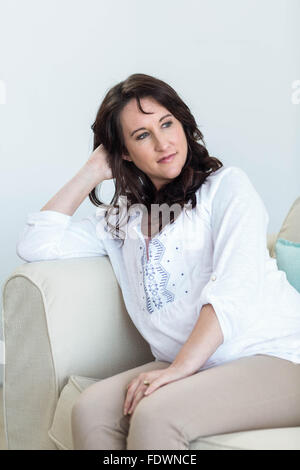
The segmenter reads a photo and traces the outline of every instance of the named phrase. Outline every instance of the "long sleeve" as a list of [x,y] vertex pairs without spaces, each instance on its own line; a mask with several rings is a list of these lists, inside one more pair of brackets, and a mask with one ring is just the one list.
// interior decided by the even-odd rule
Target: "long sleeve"
[[222,177],[215,191],[210,204],[212,237],[213,241],[213,271],[209,280],[202,291],[200,301],[203,305],[209,303],[213,306],[219,321],[224,337],[224,343],[234,339],[248,332],[250,328],[258,322],[261,314],[264,291],[265,269],[267,245],[266,246],[267,228],[269,217],[262,200],[244,171],[237,167],[231,167]]
[[20,233],[16,248],[16,252],[19,257],[25,261],[29,262],[58,259],[107,255],[106,249],[97,229],[97,224],[99,221],[94,214],[86,217],[79,221],[73,221],[72,216],[55,211],[48,210],[28,214],[25,226]]

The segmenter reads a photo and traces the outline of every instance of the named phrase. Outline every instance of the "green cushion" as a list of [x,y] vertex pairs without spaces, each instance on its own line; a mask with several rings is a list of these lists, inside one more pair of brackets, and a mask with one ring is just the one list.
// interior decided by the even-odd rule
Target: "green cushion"
[[300,243],[293,242],[280,238],[276,240],[275,250],[276,254],[276,258],[278,269],[284,271],[290,284],[300,293]]

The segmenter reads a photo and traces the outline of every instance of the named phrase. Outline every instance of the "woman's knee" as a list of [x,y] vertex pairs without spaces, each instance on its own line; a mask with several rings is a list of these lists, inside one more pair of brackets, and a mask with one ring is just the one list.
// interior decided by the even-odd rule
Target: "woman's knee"
[[164,399],[164,395],[160,393],[162,390],[159,389],[154,392],[148,396],[143,397],[136,407],[131,417],[131,426],[139,427],[151,423],[154,425],[156,421],[162,424],[167,416],[169,415]]
[[120,419],[123,415],[123,406],[126,392],[121,387],[117,388],[109,381],[101,381],[90,386],[81,393],[74,403],[71,412],[71,419],[72,425],[83,425],[88,422],[92,423],[97,422],[109,422]]
[[96,383],[83,390],[77,398],[73,405],[71,413],[71,417],[72,425],[78,423],[84,422],[87,420],[93,421],[95,418],[100,416],[105,407],[105,401],[104,394],[100,392],[99,387],[99,383]]
[[169,444],[171,449],[187,449],[188,442],[185,437],[180,431],[180,422],[177,422],[176,418],[165,405],[163,400],[158,399],[158,389],[153,394],[141,400],[135,409],[131,419],[127,440],[127,450],[146,449],[167,449]]

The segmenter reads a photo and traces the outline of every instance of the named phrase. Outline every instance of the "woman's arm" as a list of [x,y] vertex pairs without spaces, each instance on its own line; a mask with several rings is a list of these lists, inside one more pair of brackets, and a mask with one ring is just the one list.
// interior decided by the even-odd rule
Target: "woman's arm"
[[76,174],[73,178],[62,187],[47,203],[40,211],[50,210],[60,212],[64,214],[72,216],[76,210],[91,191],[101,182],[101,178],[97,176],[97,174],[89,164],[85,164]]
[[50,210],[60,212],[64,214],[72,216],[79,206],[92,190],[94,188],[105,179],[112,179],[112,173],[107,158],[107,153],[103,145],[101,143],[92,153],[89,159],[70,181],[63,186],[47,203],[40,211]]
[[211,304],[205,304],[202,308],[198,319],[192,332],[173,362],[170,366],[187,372],[187,374],[191,375],[198,371],[204,364],[207,360],[223,342],[223,336],[221,328],[214,309]]
[[61,188],[39,212],[33,212],[28,215],[25,226],[19,236],[16,248],[17,255],[25,261],[29,262],[69,258],[108,255],[100,232],[99,231],[101,222],[98,214],[86,217],[79,221],[73,221],[72,216],[78,207],[93,188],[103,180],[112,178],[112,174],[106,159],[106,154],[100,144],[92,154],[90,158],[72,179]]

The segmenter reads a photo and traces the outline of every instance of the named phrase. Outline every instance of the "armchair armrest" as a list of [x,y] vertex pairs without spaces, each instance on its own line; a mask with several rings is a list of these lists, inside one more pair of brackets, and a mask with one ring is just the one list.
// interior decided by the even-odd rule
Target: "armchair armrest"
[[9,277],[3,286],[2,299],[3,327],[5,347],[4,388],[4,415],[6,435],[9,449],[56,449],[47,433],[51,425],[59,396],[70,375],[78,375],[101,379],[154,360],[149,346],[133,324],[126,310],[121,291],[107,255],[95,257],[43,261],[28,263],[19,266]]

